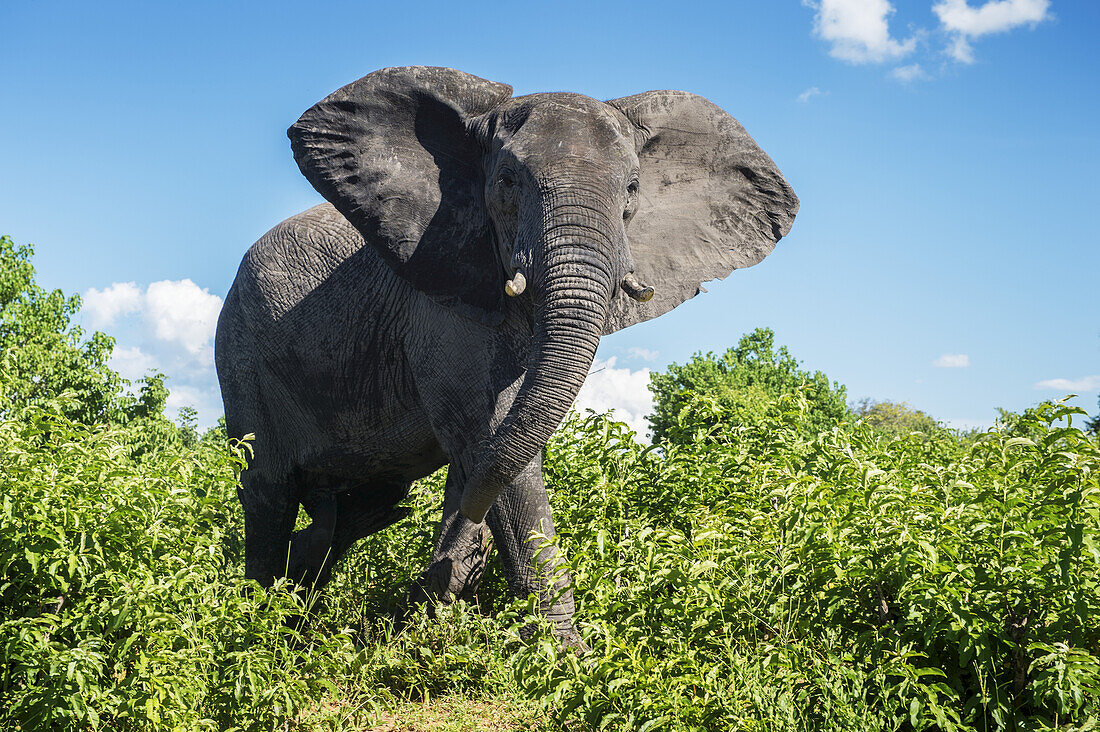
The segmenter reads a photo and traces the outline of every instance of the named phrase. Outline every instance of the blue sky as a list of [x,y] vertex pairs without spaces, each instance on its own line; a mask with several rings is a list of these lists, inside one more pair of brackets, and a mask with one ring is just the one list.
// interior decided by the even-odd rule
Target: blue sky
[[1015,410],[1075,390],[1079,404],[1095,414],[1100,386],[1100,333],[1095,296],[1100,263],[1097,241],[1100,86],[1100,3],[1084,0],[851,0],[728,2],[514,4],[504,13],[499,3],[66,3],[6,2],[0,8],[4,60],[0,68],[0,232],[35,245],[40,284],[86,295],[84,322],[118,337],[116,365],[131,377],[157,366],[169,374],[174,406],[191,403],[207,424],[221,413],[209,351],[214,319],[245,249],[275,223],[320,201],[293,162],[284,130],[307,108],[334,89],[380,67],[410,64],[450,66],[513,85],[517,94],[564,90],[608,99],[660,87],[703,94],[738,118],[781,168],[803,202],[792,232],[762,264],[734,275],[667,315],[605,338],[582,404],[618,408],[636,424],[646,409],[646,374],[699,351],[721,351],[756,326],[769,326],[803,364],[847,385],[850,398],[903,400],[955,425],[990,424],[998,406]]

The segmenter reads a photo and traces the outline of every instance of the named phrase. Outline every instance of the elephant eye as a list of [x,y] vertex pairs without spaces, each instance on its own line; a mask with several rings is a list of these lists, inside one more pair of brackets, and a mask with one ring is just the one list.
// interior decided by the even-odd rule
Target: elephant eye
[[498,178],[498,184],[506,189],[510,189],[514,187],[516,183],[515,175],[510,171],[505,170],[501,172]]
[[624,220],[629,220],[633,215],[637,208],[637,198],[639,187],[637,180],[632,180],[627,187],[627,202],[623,214]]

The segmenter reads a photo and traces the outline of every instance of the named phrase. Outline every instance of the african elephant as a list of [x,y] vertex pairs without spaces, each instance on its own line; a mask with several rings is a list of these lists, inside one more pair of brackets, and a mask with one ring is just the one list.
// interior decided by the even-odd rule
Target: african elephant
[[[731,116],[704,98],[680,91],[654,91],[604,102],[573,93],[543,93],[513,98],[509,86],[447,68],[407,67],[379,70],[336,91],[304,113],[288,132],[300,171],[328,201],[278,224],[247,251],[221,312],[216,337],[216,362],[230,436],[255,433],[255,453],[238,490],[246,521],[246,574],[266,586],[289,570],[296,579],[324,583],[330,568],[355,541],[400,519],[410,482],[449,464],[440,536],[420,585],[422,593],[447,601],[470,591],[481,577],[493,536],[513,594],[541,593],[542,609],[564,638],[574,637],[572,595],[556,549],[527,541],[533,531],[555,536],[541,470],[541,449],[567,413],[588,372],[601,336],[662,314],[699,292],[701,283],[761,261],[792,225],[799,201],[770,159]],[[291,534],[300,504],[313,520],[308,528]]]

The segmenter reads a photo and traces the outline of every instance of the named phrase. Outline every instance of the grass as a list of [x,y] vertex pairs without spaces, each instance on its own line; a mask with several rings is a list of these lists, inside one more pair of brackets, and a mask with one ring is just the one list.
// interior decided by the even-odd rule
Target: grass
[[390,712],[382,714],[378,725],[362,729],[372,732],[505,732],[535,729],[542,720],[537,704],[531,701],[513,698],[486,699],[452,696],[444,699],[417,703],[411,702],[398,705]]

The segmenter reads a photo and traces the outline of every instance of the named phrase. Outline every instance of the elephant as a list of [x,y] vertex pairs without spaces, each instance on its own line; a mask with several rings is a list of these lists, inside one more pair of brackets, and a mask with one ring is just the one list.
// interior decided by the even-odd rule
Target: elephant
[[[511,595],[535,596],[559,638],[578,645],[571,580],[559,548],[542,474],[542,448],[569,411],[591,367],[601,336],[663,314],[700,292],[702,283],[760,262],[790,229],[800,203],[776,166],[732,116],[701,96],[681,91],[653,91],[606,101],[564,91],[513,97],[511,87],[452,69],[416,66],[380,69],[338,90],[305,112],[288,130],[295,161],[326,202],[281,222],[247,250],[218,319],[215,356],[229,436],[254,435],[254,451],[237,490],[244,511],[246,576],[267,587],[284,575],[320,587],[353,543],[400,520],[411,483],[448,464],[438,541],[413,594],[445,602],[470,594],[482,576],[491,546],[497,546]],[[300,506],[312,521],[306,529],[293,531]],[[529,541],[534,531],[550,541]]]

